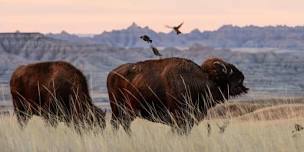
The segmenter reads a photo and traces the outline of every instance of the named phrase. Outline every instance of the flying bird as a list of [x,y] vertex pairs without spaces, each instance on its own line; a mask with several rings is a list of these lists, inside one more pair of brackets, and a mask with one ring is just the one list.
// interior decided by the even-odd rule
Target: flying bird
[[181,33],[180,29],[183,24],[183,22],[177,26],[173,26],[172,28],[172,26],[168,26],[168,25],[165,27],[173,29],[176,33],[177,35],[181,34]]
[[152,41],[150,37],[146,35],[143,35],[139,37],[144,41],[148,43],[152,43]]
[[161,57],[163,55],[161,54],[160,54],[158,49],[155,47],[151,45],[151,48],[154,54],[155,55]]

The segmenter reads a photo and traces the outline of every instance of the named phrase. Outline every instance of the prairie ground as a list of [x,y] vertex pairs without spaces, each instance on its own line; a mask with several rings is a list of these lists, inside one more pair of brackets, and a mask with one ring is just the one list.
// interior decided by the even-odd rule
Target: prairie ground
[[[194,127],[190,135],[186,136],[180,136],[171,132],[170,127],[161,124],[149,122],[141,119],[136,119],[132,124],[131,128],[133,132],[129,137],[121,128],[116,134],[112,130],[107,116],[107,128],[103,131],[97,128],[94,130],[81,135],[61,122],[56,128],[48,126],[40,117],[33,117],[26,127],[21,130],[14,115],[6,116],[0,116],[0,151],[19,151],[23,152],[48,151],[80,151],[78,152],[89,151],[129,152],[138,151],[142,152],[159,151],[172,151],[176,152],[193,151],[200,151],[217,152],[221,151],[240,152],[291,152],[304,150],[304,131],[295,131],[295,124],[304,125],[304,104],[299,103],[288,103],[290,102],[272,104],[258,103],[243,103],[237,102],[218,106],[214,109],[210,110],[208,118],[197,126]],[[211,124],[211,128],[208,134],[207,123]],[[221,128],[226,123],[226,128],[221,130]]]

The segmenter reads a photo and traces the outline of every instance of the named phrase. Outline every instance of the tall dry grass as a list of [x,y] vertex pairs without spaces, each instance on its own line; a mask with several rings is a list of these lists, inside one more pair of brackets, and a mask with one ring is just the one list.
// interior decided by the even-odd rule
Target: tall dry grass
[[[224,132],[220,132],[219,126],[223,125],[226,120],[211,120],[205,121],[194,127],[190,135],[186,136],[180,136],[173,134],[168,126],[163,125],[156,123],[152,123],[144,120],[138,119],[133,122],[131,128],[133,132],[130,137],[121,129],[115,134],[107,121],[107,128],[103,131],[97,130],[80,135],[72,129],[61,123],[55,128],[48,126],[40,117],[33,117],[25,128],[21,129],[18,124],[14,116],[4,116],[0,118],[0,151],[4,152],[9,151],[34,152],[47,151],[80,151],[78,152],[88,151],[131,152],[138,151],[142,152],[159,151],[179,152],[192,151],[199,151],[217,152],[221,151],[240,152],[291,152],[304,150],[304,132],[300,132],[292,133],[295,123],[304,124],[304,119],[294,119],[263,121],[245,121],[231,120]],[[207,128],[207,123],[211,124],[210,135],[208,135]]]
[[[213,152],[295,152],[300,152],[304,150],[304,131],[294,131],[295,124],[300,124],[304,125],[304,113],[299,115],[291,115],[296,111],[302,111],[297,108],[289,110],[282,110],[282,104],[268,104],[264,105],[255,103],[244,104],[236,103],[229,103],[231,104],[219,105],[214,112],[215,117],[211,117],[193,128],[190,135],[184,136],[180,136],[172,132],[170,127],[162,124],[149,122],[141,119],[137,119],[131,124],[132,136],[127,135],[122,128],[117,132],[113,132],[110,123],[109,114],[107,114],[107,126],[104,131],[99,128],[95,128],[89,131],[84,131],[80,135],[78,130],[74,130],[73,127],[67,127],[65,123],[61,123],[56,127],[52,127],[39,117],[33,117],[24,128],[20,128],[15,116],[0,116],[0,151],[34,152],[47,151],[55,152],[60,151],[77,151],[81,152],[88,151],[123,152],[168,152],[202,151]],[[268,114],[269,109],[280,109],[278,110],[270,110],[274,116],[276,115],[275,119],[258,119],[259,121],[248,116],[257,114],[261,115]],[[282,117],[287,114],[294,117]],[[245,121],[239,118],[247,116]],[[284,105],[284,109],[291,107]]]

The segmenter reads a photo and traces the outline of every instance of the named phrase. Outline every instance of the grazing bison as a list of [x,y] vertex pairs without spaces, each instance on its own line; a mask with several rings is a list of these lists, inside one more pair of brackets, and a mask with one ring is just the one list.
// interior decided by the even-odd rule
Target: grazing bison
[[53,125],[56,125],[59,120],[69,124],[74,123],[76,128],[85,125],[90,127],[95,126],[105,127],[105,112],[93,105],[88,89],[86,79],[82,72],[70,64],[65,62],[57,61],[59,62],[46,62],[21,66],[16,69],[11,78],[10,82],[11,92],[13,100],[14,110],[18,120],[21,125],[26,124],[31,116],[36,115],[44,117],[47,121]]
[[165,58],[167,59],[151,60],[131,64],[125,64],[118,67],[109,73],[107,80],[107,85],[112,113],[111,123],[114,128],[118,129],[120,123],[128,134],[130,131],[130,124],[137,116],[154,122],[158,122],[170,125],[176,131],[182,134],[189,133],[195,122],[202,120],[207,113],[208,109],[223,101],[231,96],[235,96],[247,92],[249,89],[243,86],[244,75],[236,67],[219,59],[213,58],[206,61],[201,67],[190,60],[179,58]]

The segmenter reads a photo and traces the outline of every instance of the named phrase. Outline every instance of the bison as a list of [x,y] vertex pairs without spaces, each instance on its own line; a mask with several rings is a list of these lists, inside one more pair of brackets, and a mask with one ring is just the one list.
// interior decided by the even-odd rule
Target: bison
[[105,112],[94,105],[90,96],[86,79],[82,72],[67,62],[59,61],[55,62],[45,62],[26,65],[18,67],[12,75],[10,82],[11,91],[15,113],[19,122],[22,126],[27,123],[30,118],[35,115],[44,117],[51,125],[56,125],[60,121],[66,122],[68,124],[74,123],[75,127],[99,126],[103,128],[105,127]]
[[243,85],[244,75],[235,66],[217,58],[211,58],[207,60],[200,66],[190,60],[181,58],[167,58],[158,60],[151,60],[135,63],[130,63],[122,65],[111,71],[107,78],[107,86],[112,112],[111,125],[117,130],[121,124],[126,132],[130,134],[130,123],[137,117],[151,121],[158,122],[172,126],[173,131],[182,134],[188,134],[195,123],[201,121],[207,113],[207,110],[219,103],[223,102],[231,96],[236,96],[247,92],[249,90]]

